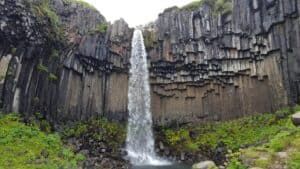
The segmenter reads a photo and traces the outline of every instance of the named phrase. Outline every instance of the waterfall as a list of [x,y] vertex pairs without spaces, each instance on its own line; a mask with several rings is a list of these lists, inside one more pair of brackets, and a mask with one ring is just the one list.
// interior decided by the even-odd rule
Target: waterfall
[[152,117],[150,107],[151,102],[150,97],[149,75],[147,65],[147,56],[144,44],[142,33],[140,30],[135,30],[134,35],[132,41],[132,52],[130,61],[131,65],[129,82],[128,101],[128,109],[129,113],[127,133],[126,148],[130,162],[134,165],[162,165],[167,163],[157,157],[154,150],[154,143],[152,127]]

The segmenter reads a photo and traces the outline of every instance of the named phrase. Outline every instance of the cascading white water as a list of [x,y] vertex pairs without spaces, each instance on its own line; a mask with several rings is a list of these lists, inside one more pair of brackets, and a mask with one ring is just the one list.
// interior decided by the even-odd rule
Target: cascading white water
[[132,42],[132,52],[130,61],[131,65],[129,82],[128,101],[129,101],[128,106],[129,116],[128,121],[127,138],[126,142],[127,142],[126,148],[130,162],[134,165],[163,165],[168,163],[162,160],[157,157],[154,151],[154,142],[152,128],[152,117],[150,109],[150,102],[151,104],[150,96],[149,77],[147,65],[147,56],[144,44],[142,33],[140,30],[135,30]]

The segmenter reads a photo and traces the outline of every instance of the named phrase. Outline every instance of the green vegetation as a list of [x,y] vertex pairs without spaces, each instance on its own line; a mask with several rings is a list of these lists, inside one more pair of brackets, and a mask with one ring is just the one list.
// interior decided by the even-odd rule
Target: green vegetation
[[156,36],[155,38],[155,33],[153,31],[145,30],[143,31],[144,39],[144,43],[146,48],[153,47],[155,42]]
[[5,76],[4,75],[0,75],[0,82],[5,79]]
[[[256,147],[252,147],[244,149],[241,149],[233,159],[239,159],[238,161],[240,164],[242,160],[247,166],[252,167],[258,167],[267,169],[277,168],[273,165],[275,165],[275,161],[282,166],[288,166],[289,169],[295,169],[299,168],[300,164],[300,129],[288,124],[283,130],[276,134],[266,143]],[[280,152],[286,153],[286,157],[281,157]],[[234,161],[232,160],[228,165],[233,165]]]
[[[274,135],[279,132],[282,127],[287,125],[290,121],[289,118],[279,119],[273,114],[265,114],[263,115],[257,115],[236,120],[220,123],[220,122],[201,125],[197,127],[189,128],[182,128],[178,130],[170,129],[166,129],[164,132],[169,144],[174,146],[180,149],[188,149],[187,145],[191,144],[196,145],[199,147],[209,147],[213,149],[217,147],[218,143],[223,142],[230,150],[238,150],[242,146],[252,145],[263,141]],[[197,133],[195,136],[190,136],[190,132]]]
[[7,69],[6,76],[13,76],[13,71],[11,67],[10,67]]
[[50,73],[48,78],[50,79],[48,80],[55,81],[59,78],[53,73]]
[[48,67],[45,66],[41,63],[40,62],[37,66],[38,71],[42,72],[47,73],[49,72]]
[[199,1],[195,1],[188,4],[182,7],[180,10],[194,10],[198,8],[204,4],[205,3],[211,6],[212,8],[212,13],[214,16],[218,14],[219,13],[224,14],[228,13],[232,11],[232,0],[201,0]]
[[57,50],[53,49],[51,52],[51,58],[54,59],[58,59],[59,57],[59,52]]
[[30,4],[33,11],[40,19],[41,20],[49,19],[51,26],[48,30],[48,35],[50,39],[54,41],[56,40],[60,40],[60,41],[64,39],[64,32],[62,27],[59,22],[59,18],[55,11],[51,8],[49,4],[49,0],[42,0],[33,4]]
[[83,7],[88,9],[97,10],[94,6],[82,0],[66,0],[64,1],[70,3],[74,3],[78,4]]
[[40,168],[38,169],[66,168],[76,168],[79,162],[84,160],[86,158],[80,154],[76,154],[70,149],[64,148],[61,140],[58,134],[46,134],[39,129],[36,125],[26,125],[20,121],[20,117],[16,114],[2,115],[0,112],[0,154],[2,154],[0,160],[0,164],[1,168],[6,169],[14,168],[31,169]]
[[105,23],[99,23],[96,27],[97,31],[99,31],[101,33],[105,33],[107,29],[108,25]]
[[[277,112],[276,115],[282,117],[283,114],[287,117],[280,120],[285,122],[281,123],[280,127],[277,132],[267,138],[266,141],[258,146],[252,146],[248,148],[242,149],[236,152],[229,155],[231,160],[227,166],[234,166],[230,169],[241,169],[237,164],[244,166],[253,167],[258,167],[266,169],[278,168],[278,165],[283,168],[287,165],[289,169],[296,169],[300,167],[300,129],[293,125],[290,119],[289,113],[283,113],[287,112],[287,108],[286,110]],[[299,111],[299,106],[296,106],[292,112]],[[283,153],[287,155],[279,155]],[[266,132],[270,132],[267,129]],[[257,136],[260,137],[260,135]]]
[[66,128],[62,133],[64,138],[73,137],[80,137],[86,135],[93,137],[94,139],[103,140],[107,142],[111,147],[117,147],[121,145],[124,143],[126,136],[126,127],[118,123],[114,122],[109,122],[107,119],[103,118],[99,120],[93,120],[86,123],[81,123],[73,124],[73,126],[69,127]]
[[17,49],[18,48],[13,48],[12,47],[11,52],[13,55],[16,53]]

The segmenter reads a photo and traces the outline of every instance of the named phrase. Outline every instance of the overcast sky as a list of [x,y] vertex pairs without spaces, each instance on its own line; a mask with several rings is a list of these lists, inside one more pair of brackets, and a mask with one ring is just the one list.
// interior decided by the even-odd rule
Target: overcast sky
[[159,13],[161,13],[164,9],[175,5],[180,7],[188,3],[194,1],[192,0],[83,0],[87,2],[88,2],[96,7],[107,20],[112,22],[120,18],[124,18],[128,24],[132,27],[143,24],[145,24],[156,19]]

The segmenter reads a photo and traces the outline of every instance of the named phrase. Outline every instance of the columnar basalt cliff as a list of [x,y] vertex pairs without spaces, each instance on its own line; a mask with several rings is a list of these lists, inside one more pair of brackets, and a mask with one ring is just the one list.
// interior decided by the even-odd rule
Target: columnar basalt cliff
[[[220,14],[209,5],[205,3],[195,9],[189,9],[169,8],[159,15],[158,20],[152,24],[150,28],[145,28],[144,35],[148,53],[152,93],[152,107],[153,117],[156,124],[163,124],[175,121],[184,123],[193,122],[230,119],[256,113],[272,112],[282,107],[294,104],[299,101],[300,25],[299,18],[300,0],[233,0],[232,12]],[[122,120],[127,119],[127,108],[128,72],[133,30],[122,19],[112,24],[106,22],[105,18],[93,8],[71,0],[0,0],[0,110],[7,112],[20,112],[28,117],[39,111],[44,117],[54,122],[84,120],[105,116],[111,119]]]
[[120,20],[111,25],[105,21],[104,17],[96,10],[78,3],[64,0],[46,1],[1,0],[0,5],[0,16],[1,20],[0,45],[0,82],[1,108],[6,112],[20,112],[28,117],[37,112],[41,112],[45,118],[56,122],[68,120],[83,120],[97,118],[105,116],[119,120],[125,119],[127,115],[128,68],[131,46],[132,31],[124,20]]
[[157,123],[163,123],[175,121],[190,122],[231,119],[255,113],[273,112],[282,107],[297,103],[299,99],[300,32],[299,12],[300,0],[233,0],[233,6],[232,13],[217,16],[210,6],[204,3],[199,9],[194,10],[171,8],[163,12],[149,30],[145,31],[145,37],[148,51],[151,62],[152,110]]

